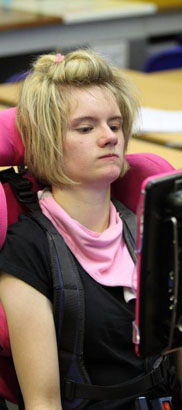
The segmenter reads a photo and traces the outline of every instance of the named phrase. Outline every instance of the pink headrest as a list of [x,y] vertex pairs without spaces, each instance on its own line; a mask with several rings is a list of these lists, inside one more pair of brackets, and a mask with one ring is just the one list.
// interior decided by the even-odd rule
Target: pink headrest
[[5,110],[0,111],[0,166],[18,165],[22,165],[24,162],[24,149],[21,137],[16,126],[16,120],[15,122],[16,112],[16,108],[12,107],[14,108],[9,108]]
[[6,235],[8,222],[7,215],[7,205],[6,198],[5,194],[4,189],[1,183],[0,184],[0,250],[4,242]]
[[161,157],[155,154],[149,153],[141,153],[137,154],[128,154],[127,158],[130,168],[126,174],[123,178],[118,180],[112,184],[112,196],[124,203],[131,210],[136,213],[137,206],[138,202],[142,183],[144,179],[150,176],[167,172],[174,170],[174,168],[168,161]]
[[[9,357],[11,356],[11,350],[9,342],[9,334],[7,322],[6,317],[2,304],[0,302],[0,319],[1,317],[0,324],[0,340],[1,352],[0,356]],[[3,338],[2,336],[3,334]]]

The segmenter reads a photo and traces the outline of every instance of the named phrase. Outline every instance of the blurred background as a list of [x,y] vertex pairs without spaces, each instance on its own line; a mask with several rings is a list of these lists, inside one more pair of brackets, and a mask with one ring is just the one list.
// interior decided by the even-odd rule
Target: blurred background
[[151,1],[119,0],[6,0],[0,0],[0,84],[15,79],[13,76],[27,71],[33,59],[39,54],[54,51],[65,53],[71,50],[82,47],[91,47],[103,55],[114,64],[120,67],[141,71],[145,70],[145,64],[149,57],[159,52],[182,44],[182,0],[155,0]]

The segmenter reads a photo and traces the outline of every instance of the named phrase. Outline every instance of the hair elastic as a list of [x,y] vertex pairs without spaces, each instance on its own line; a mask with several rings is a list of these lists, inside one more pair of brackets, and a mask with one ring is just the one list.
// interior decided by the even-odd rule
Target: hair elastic
[[55,63],[58,63],[63,61],[65,57],[65,56],[59,53],[57,55],[56,53],[55,59]]

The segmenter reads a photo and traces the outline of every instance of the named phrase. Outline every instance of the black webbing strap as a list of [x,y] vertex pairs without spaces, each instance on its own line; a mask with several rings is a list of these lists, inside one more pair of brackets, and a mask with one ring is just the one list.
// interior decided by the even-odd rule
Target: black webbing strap
[[0,397],[0,410],[8,410],[8,407],[7,406],[4,398]]
[[138,396],[146,393],[153,388],[164,382],[164,380],[167,374],[168,362],[166,357],[157,368],[146,374],[121,384],[110,386],[87,385],[85,384],[77,383],[71,380],[64,380],[64,388],[63,392],[64,396],[68,399],[79,398],[84,398],[90,400],[106,400],[119,399],[134,396]]
[[15,168],[9,168],[0,172],[0,180],[2,184],[9,183],[14,192],[16,197],[20,203],[22,203],[27,206],[28,209],[32,210],[32,211],[37,209],[37,193],[32,190],[33,184],[26,174],[26,170],[25,173],[16,173],[14,169]]
[[[36,220],[39,224],[46,231],[49,245],[50,253],[51,268],[53,280],[53,290],[54,294],[53,298],[54,302],[54,317],[57,337],[58,347],[62,351],[64,351],[64,359],[61,364],[61,370],[62,374],[67,375],[71,359],[70,359],[73,355],[79,359],[78,368],[83,360],[83,345],[85,312],[84,299],[84,291],[80,276],[77,269],[76,263],[72,254],[61,236],[50,220],[43,215],[41,211],[37,211],[32,213],[32,218]],[[84,380],[89,382],[88,376],[83,364],[82,362],[82,377],[84,374]]]
[[122,218],[123,224],[123,232],[125,241],[126,241],[129,252],[135,264],[137,260],[136,248],[137,230],[137,216],[120,202],[118,200],[112,199],[112,201],[114,204],[119,213],[121,220]]
[[[49,242],[51,246],[50,238],[53,242],[52,249],[54,246],[54,250],[55,251],[51,252],[52,261],[57,264],[58,259],[60,268],[61,266],[61,271],[64,289],[64,312],[62,328],[61,335],[61,344],[64,349],[72,354],[75,350],[75,344],[76,340],[83,338],[83,332],[84,324],[83,326],[84,316],[84,293],[82,284],[77,272],[76,264],[75,264],[73,256],[62,238],[56,231],[49,239]],[[59,312],[55,311],[55,317],[56,319]],[[52,266],[54,273],[56,268]],[[58,321],[58,327],[60,324]],[[57,261],[54,259],[57,258]]]

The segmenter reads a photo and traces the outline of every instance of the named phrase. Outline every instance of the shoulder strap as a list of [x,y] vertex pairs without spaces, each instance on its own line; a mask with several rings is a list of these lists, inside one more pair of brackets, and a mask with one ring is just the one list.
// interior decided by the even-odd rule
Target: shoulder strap
[[[62,388],[62,392],[64,397],[64,383],[67,378],[72,379],[79,383],[91,383],[84,365],[83,356],[83,345],[85,321],[84,291],[81,279],[77,269],[75,260],[71,252],[65,243],[62,237],[49,219],[44,216],[40,210],[32,212],[31,217],[45,230],[49,244],[51,268],[53,280],[53,295],[54,317],[56,330],[58,350],[59,357]],[[79,400],[74,401],[74,408],[79,406],[81,397]],[[70,402],[69,409],[73,408]]]
[[137,226],[137,218],[136,214],[135,214],[119,201],[114,199],[112,199],[112,201],[119,213],[121,220],[122,218],[123,224],[123,230],[124,238],[126,242],[127,246],[134,263],[136,263],[137,257],[136,250],[136,246]]

